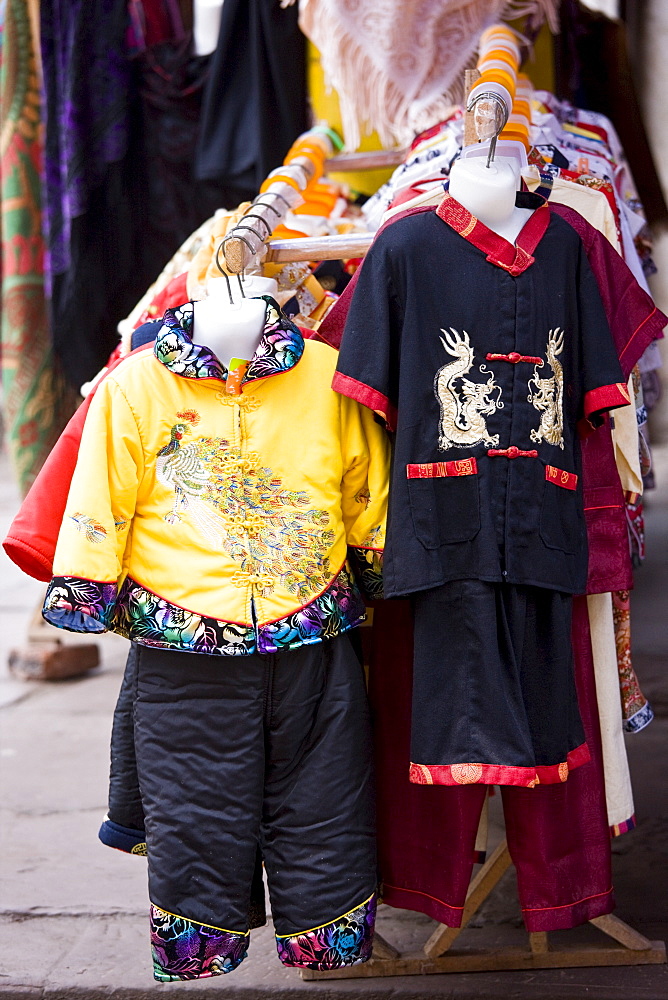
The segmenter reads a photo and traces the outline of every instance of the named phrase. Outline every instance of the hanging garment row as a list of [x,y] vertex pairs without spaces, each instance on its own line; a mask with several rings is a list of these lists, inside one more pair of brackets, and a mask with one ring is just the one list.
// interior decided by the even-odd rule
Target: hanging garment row
[[[376,599],[388,477],[387,438],[370,411],[380,412],[397,437],[390,491],[408,534],[391,522],[384,574],[390,595],[417,594],[413,606],[381,604],[376,608],[371,694],[377,716],[380,869],[385,903],[418,909],[456,927],[474,862],[476,829],[487,785],[500,782],[525,920],[531,931],[571,926],[611,910],[610,844],[587,599],[576,596],[572,624],[569,593],[606,594],[631,584],[624,512],[607,411],[628,406],[629,372],[666,322],[603,235],[569,208],[527,192],[510,209],[525,214],[517,240],[507,241],[444,191],[441,172],[436,206],[412,204],[387,221],[348,290],[338,298],[324,291],[308,267],[257,266],[264,280],[276,280],[276,299],[264,299],[262,330],[252,357],[225,364],[197,335],[197,291],[217,281],[216,296],[229,290],[221,271],[220,243],[249,210],[221,214],[189,240],[133,316],[132,356],[116,358],[74,419],[9,534],[8,551],[51,584],[44,613],[52,623],[96,632],[111,627],[134,640],[114,732],[120,766],[113,775],[109,816],[100,832],[105,842],[138,853],[148,845],[156,977],[167,981],[230,972],[245,955],[249,927],[263,920],[257,880],[258,845],[268,871],[279,955],[286,964],[320,970],[364,960],[370,955],[375,901],[375,861],[368,781],[355,770],[329,799],[357,804],[353,814],[328,818],[327,842],[339,841],[317,873],[300,851],[289,857],[282,845],[307,840],[305,817],[320,809],[336,747],[367,761],[371,754],[360,669],[344,634],[364,617],[357,586]],[[432,712],[445,687],[430,671],[445,644],[458,642],[469,657],[473,639],[496,655],[485,661],[490,671],[517,665],[505,698],[513,710],[485,730],[485,697],[494,685],[480,673],[474,699],[459,677],[456,714]],[[240,726],[229,737],[249,740],[247,754],[272,775],[263,785],[254,772],[235,798],[216,798],[217,772],[192,771],[188,745],[205,738],[211,759],[227,768],[231,748],[215,740],[201,707],[225,704]],[[191,884],[215,835],[221,851],[231,850],[220,815],[244,820],[236,878],[208,868],[195,897]],[[336,197],[338,214],[311,224],[333,233],[367,226]],[[548,659],[560,718],[548,714],[536,678]],[[196,552],[201,571],[176,582],[170,572],[174,544],[183,548],[185,566]],[[190,707],[182,746],[162,723],[184,703]],[[164,792],[165,760],[176,783],[193,788],[189,806]],[[427,373],[410,353],[421,330],[432,330]],[[218,575],[222,552],[227,569],[217,605],[197,581]],[[415,142],[453,141],[460,113]],[[413,661],[413,727],[394,695],[407,689]],[[287,731],[319,734],[307,753],[284,741]],[[296,455],[290,447],[296,426],[307,428],[314,446]],[[329,714],[333,697],[343,699],[347,729],[338,733]],[[473,615],[442,635],[443,607]],[[44,488],[50,491],[49,515],[25,524]],[[530,313],[539,312],[540,343],[518,309],[515,291]],[[532,557],[523,534],[529,517],[539,518],[531,538],[543,548]],[[444,547],[464,564],[452,580],[442,558]],[[309,228],[295,207],[282,221],[296,232]],[[295,698],[312,702],[316,715],[294,719]],[[104,467],[96,477],[87,472],[86,447]],[[580,450],[575,425],[582,416],[591,424]],[[189,807],[212,820],[198,834]],[[615,499],[606,506],[586,501],[602,489]],[[604,538],[600,537],[600,505],[610,512]],[[213,659],[226,658],[225,690]],[[271,657],[271,712],[267,704],[267,657]],[[280,766],[287,757],[299,766],[291,777]],[[449,509],[435,521],[429,512],[444,501]],[[300,776],[304,791],[286,813]],[[589,564],[582,557],[585,526],[589,537]],[[628,803],[619,830],[633,822]],[[261,762],[257,741],[271,748]],[[300,691],[305,673],[315,689]],[[518,507],[510,518],[504,496]]]

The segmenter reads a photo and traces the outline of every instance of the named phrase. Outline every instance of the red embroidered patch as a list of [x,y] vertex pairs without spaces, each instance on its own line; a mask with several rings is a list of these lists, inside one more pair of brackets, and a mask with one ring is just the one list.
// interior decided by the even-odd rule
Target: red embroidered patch
[[578,475],[557,468],[550,465],[546,465],[545,470],[545,476],[546,480],[551,482],[560,487],[574,491],[577,487]]
[[407,464],[406,471],[408,479],[452,477],[474,475],[478,473],[476,458],[467,458],[467,459],[435,463],[413,464]]

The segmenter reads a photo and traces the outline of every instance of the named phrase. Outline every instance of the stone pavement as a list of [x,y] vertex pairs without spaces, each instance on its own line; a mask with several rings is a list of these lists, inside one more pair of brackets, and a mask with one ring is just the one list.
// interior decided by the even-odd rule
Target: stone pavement
[[[5,666],[7,649],[22,643],[43,587],[24,576],[0,554],[0,852],[2,880],[0,899],[0,1000],[5,997],[96,998],[109,994],[120,1000],[136,1000],[168,990],[200,995],[217,989],[231,999],[314,997],[396,998],[441,997],[459,1000],[492,997],[562,1000],[590,997],[604,1000],[667,1000],[668,967],[632,967],[303,982],[296,971],[283,968],[276,957],[271,926],[253,931],[249,957],[232,976],[181,984],[156,984],[151,976],[146,914],[145,860],[110,850],[97,841],[97,831],[105,806],[111,716],[123,669],[127,644],[116,636],[101,637],[102,666],[85,678],[51,683],[20,683],[9,678]],[[661,488],[648,499],[648,560],[638,575],[633,607],[634,661],[657,715],[654,724],[628,739],[639,828],[613,842],[617,914],[651,939],[668,940],[668,645],[668,447],[656,455]],[[511,870],[459,940],[458,947],[479,947],[525,943]],[[418,950],[435,924],[420,915],[380,907],[379,931],[402,950]],[[18,501],[5,463],[0,466],[0,529],[3,535]],[[602,938],[592,927],[549,935],[553,945]],[[499,820],[493,817],[493,836],[501,836]]]

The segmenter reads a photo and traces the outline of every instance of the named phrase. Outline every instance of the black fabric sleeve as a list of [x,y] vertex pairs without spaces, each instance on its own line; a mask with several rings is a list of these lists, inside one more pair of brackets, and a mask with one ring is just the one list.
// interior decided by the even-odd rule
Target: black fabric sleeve
[[336,391],[353,399],[380,414],[390,430],[395,430],[398,404],[398,367],[402,310],[394,289],[394,279],[391,260],[392,242],[391,233],[382,233],[371,247],[362,265],[349,309],[343,334],[333,386]]

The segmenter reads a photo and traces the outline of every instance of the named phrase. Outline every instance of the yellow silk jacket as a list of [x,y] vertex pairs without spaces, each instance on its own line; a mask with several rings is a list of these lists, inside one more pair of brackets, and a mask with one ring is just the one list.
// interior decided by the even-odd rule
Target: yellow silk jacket
[[273,299],[267,298],[265,333],[245,371],[228,372],[208,348],[192,343],[193,303],[166,312],[154,349],[131,356],[101,383],[89,409],[54,560],[54,572],[42,613],[51,624],[75,631],[100,632],[110,629],[145,645],[222,655],[265,653],[330,638],[360,623],[365,613],[358,581],[370,597],[379,596],[379,562],[384,540],[389,464],[387,435],[368,409],[330,389],[338,355],[329,345],[302,338],[300,331],[281,314]]

